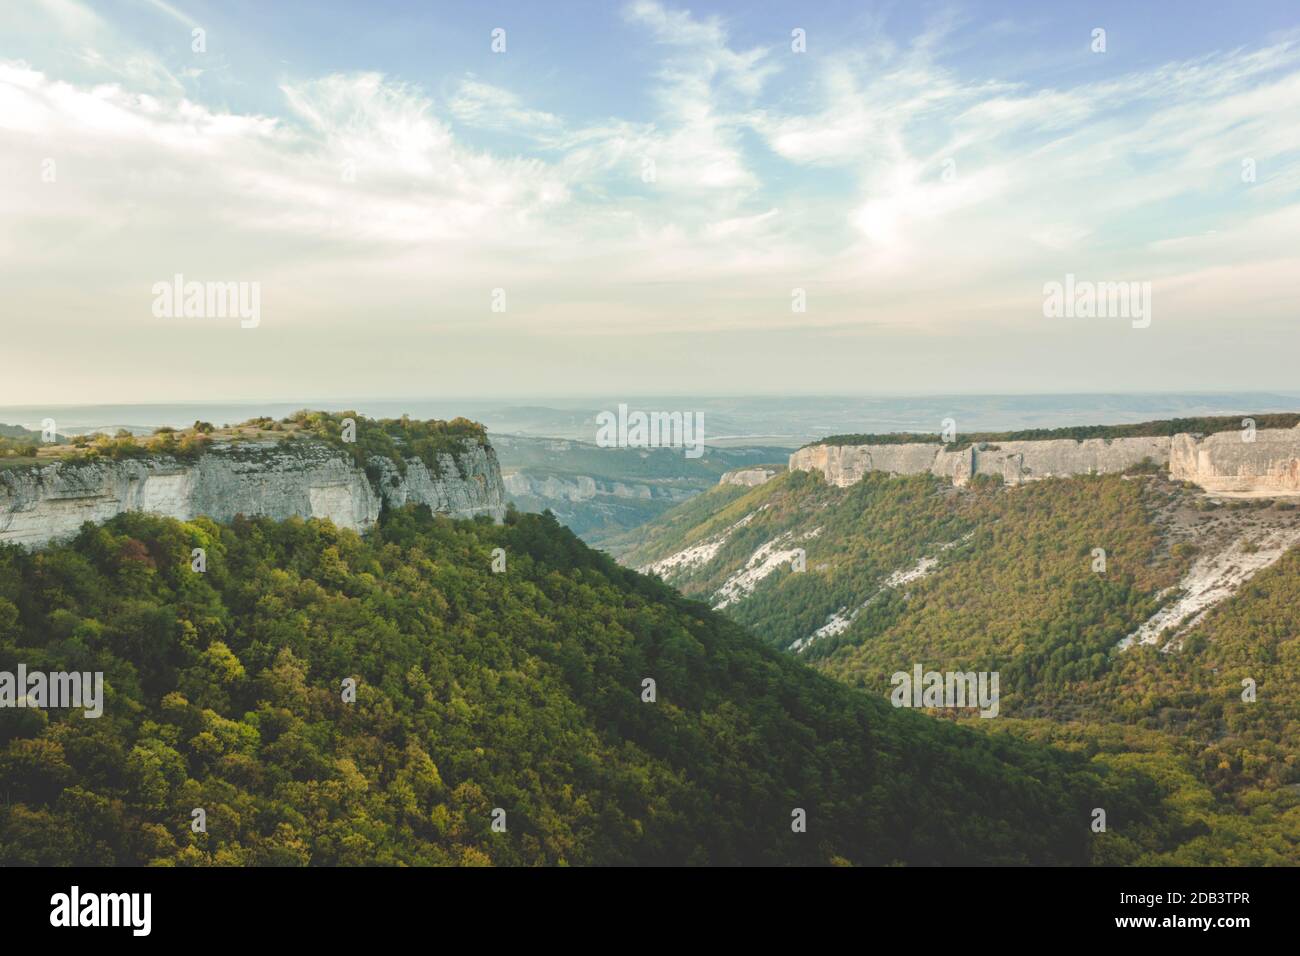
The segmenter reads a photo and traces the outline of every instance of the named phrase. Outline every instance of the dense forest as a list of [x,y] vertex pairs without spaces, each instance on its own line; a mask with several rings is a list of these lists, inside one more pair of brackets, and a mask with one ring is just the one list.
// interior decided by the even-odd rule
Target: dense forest
[[[829,487],[817,473],[794,472],[743,494],[705,495],[665,515],[647,534],[648,546],[628,559],[640,564],[721,538],[710,559],[671,570],[668,577],[687,594],[713,598],[774,539],[806,548],[806,572],[794,573],[787,562],[723,612],[773,646],[787,649],[828,675],[879,698],[889,696],[892,674],[920,664],[943,671],[998,671],[1001,684],[1001,716],[988,721],[960,711],[930,711],[988,733],[1007,733],[1075,749],[1110,767],[1142,767],[1159,785],[1160,815],[1180,833],[1177,849],[1117,840],[1113,860],[1167,863],[1300,863],[1300,697],[1294,690],[1300,666],[1300,555],[1293,550],[1188,629],[1177,653],[1140,645],[1121,652],[1117,644],[1176,596],[1181,577],[1230,516],[1246,516],[1262,527],[1290,520],[1292,504],[1266,501],[1220,504],[1154,473],[1043,480],[1012,489],[987,480],[959,489],[929,475],[899,478],[873,473],[848,488]],[[887,586],[890,576],[934,562],[904,584]],[[839,612],[844,628],[807,640]],[[1242,699],[1244,680],[1254,681],[1256,700]],[[1096,570],[1097,548],[1105,550],[1105,571]],[[1169,529],[1175,517],[1187,524],[1179,536]]]
[[[1143,768],[1105,765],[1089,755],[940,722],[837,683],[759,642],[737,624],[586,547],[548,515],[459,522],[409,509],[390,513],[367,538],[318,521],[237,520],[229,526],[127,513],[40,553],[0,546],[0,670],[102,671],[107,685],[103,717],[31,708],[0,709],[0,865],[78,863],[171,865],[821,863],[1086,863],[1126,858],[1129,846],[1165,847],[1182,836],[1158,815],[1159,784]],[[1090,832],[1091,808],[1109,807],[1110,831]],[[195,549],[203,549],[207,569],[195,570]]]

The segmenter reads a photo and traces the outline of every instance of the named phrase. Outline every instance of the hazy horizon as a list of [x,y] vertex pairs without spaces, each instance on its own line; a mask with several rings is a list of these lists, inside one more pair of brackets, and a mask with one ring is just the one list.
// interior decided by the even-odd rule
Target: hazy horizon
[[559,438],[590,442],[596,439],[596,415],[624,404],[633,410],[690,412],[702,415],[705,444],[795,446],[833,434],[901,431],[935,433],[951,417],[961,432],[1129,423],[1159,419],[1300,411],[1300,394],[1254,390],[1247,392],[1100,393],[830,396],[673,396],[669,395],[615,396],[432,397],[397,399],[307,399],[291,401],[124,403],[0,406],[0,423],[37,429],[45,418],[53,417],[61,434],[122,428],[144,431],[163,425],[181,427],[201,419],[222,426],[265,415],[280,418],[304,408],[338,412],[352,410],[371,417],[468,418],[482,422],[492,434]]

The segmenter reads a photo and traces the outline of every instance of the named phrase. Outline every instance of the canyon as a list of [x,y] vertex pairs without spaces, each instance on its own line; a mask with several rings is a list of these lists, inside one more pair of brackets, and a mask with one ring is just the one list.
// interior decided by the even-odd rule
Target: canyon
[[766,446],[710,447],[702,458],[689,458],[673,448],[608,448],[569,439],[494,434],[492,441],[500,460],[508,500],[519,510],[533,512],[551,511],[557,520],[598,548],[613,548],[624,542],[635,543],[636,529],[657,518],[662,513],[736,476],[763,469],[764,463],[786,460],[790,448]]

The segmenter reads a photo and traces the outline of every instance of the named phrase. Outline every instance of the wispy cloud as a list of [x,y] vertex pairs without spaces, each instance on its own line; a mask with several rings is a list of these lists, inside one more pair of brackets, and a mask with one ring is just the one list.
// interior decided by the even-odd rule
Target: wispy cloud
[[[203,96],[190,75],[131,42],[101,15],[72,0],[41,0],[40,16],[67,37],[89,79],[69,80],[38,64],[0,57],[1,268],[12,298],[84,330],[105,315],[129,315],[120,339],[157,334],[142,318],[139,289],[176,270],[262,278],[276,311],[268,327],[322,328],[350,309],[371,309],[382,332],[397,341],[414,322],[461,330],[480,326],[488,289],[509,287],[518,306],[492,319],[497,333],[645,337],[791,330],[894,331],[922,336],[1039,328],[1041,284],[1066,271],[1151,280],[1169,291],[1190,326],[1231,300],[1239,311],[1276,323],[1300,270],[1294,232],[1300,221],[1300,59],[1300,44],[1291,36],[1098,78],[1035,84],[948,59],[961,20],[938,20],[916,35],[841,50],[821,35],[817,54],[794,54],[780,35],[765,44],[737,43],[730,21],[644,0],[626,6],[621,22],[649,59],[647,113],[576,118],[554,103],[543,109],[527,87],[472,73],[443,78],[440,97],[421,85],[373,70],[282,78],[271,110],[238,110]],[[184,10],[158,0],[145,6],[177,23],[190,23]],[[807,288],[814,304],[806,314],[790,312],[793,287]],[[57,182],[40,182],[47,160],[56,164]]]

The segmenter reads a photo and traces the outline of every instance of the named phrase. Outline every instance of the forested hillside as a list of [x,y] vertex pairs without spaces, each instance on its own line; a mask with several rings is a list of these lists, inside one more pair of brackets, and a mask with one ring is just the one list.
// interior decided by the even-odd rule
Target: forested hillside
[[[1164,812],[1194,835],[1161,862],[1300,862],[1300,694],[1300,550],[1286,550],[1297,538],[1297,514],[1291,502],[1263,500],[1223,503],[1152,473],[1044,480],[1013,489],[985,479],[959,489],[931,476],[896,478],[874,473],[846,489],[831,488],[816,474],[795,472],[746,493],[703,497],[665,516],[645,535],[649,545],[625,560],[651,567],[688,593],[707,599],[771,644],[874,697],[887,698],[892,674],[921,665],[941,671],[997,671],[1001,682],[1000,717],[984,721],[965,711],[930,711],[994,734],[1006,731],[1079,749],[1112,766],[1145,767],[1168,797]],[[1149,644],[1120,645],[1195,588],[1204,588],[1204,606]],[[1122,859],[1138,859],[1153,847],[1123,843]],[[1250,578],[1240,570],[1256,559],[1262,570]],[[1253,681],[1256,699],[1243,700],[1244,681]],[[796,547],[806,555],[802,573],[791,556]]]
[[[1163,817],[1160,786],[1141,768],[1111,767],[1077,754],[935,721],[838,684],[760,643],[738,625],[589,549],[548,516],[510,515],[505,525],[444,519],[405,509],[365,538],[318,521],[239,520],[229,526],[126,514],[43,553],[0,547],[0,669],[104,671],[107,688],[103,717],[17,707],[0,710],[0,865],[44,863],[229,864],[1080,863],[1115,859],[1129,844],[1170,848],[1184,833]],[[1090,811],[1111,807],[1111,832],[1089,832]],[[791,829],[796,809],[807,812],[806,833]],[[192,569],[194,548],[206,551],[206,572]],[[644,678],[656,681],[657,700],[643,700]],[[206,815],[205,833],[192,828],[196,808]],[[344,699],[347,678],[356,680],[356,702]]]

